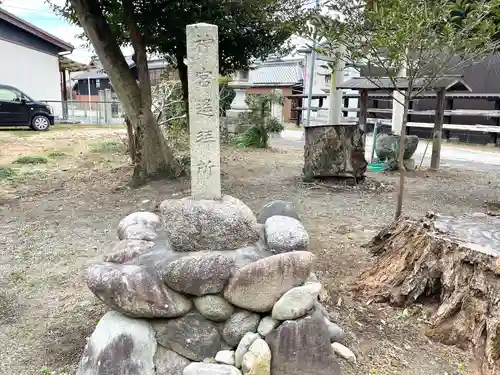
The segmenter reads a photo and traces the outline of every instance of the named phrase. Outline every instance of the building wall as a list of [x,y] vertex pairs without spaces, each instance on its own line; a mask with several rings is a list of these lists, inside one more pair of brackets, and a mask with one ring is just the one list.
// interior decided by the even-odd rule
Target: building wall
[[[264,86],[265,87],[252,87],[247,89],[247,93],[260,94],[266,94],[271,92],[276,89],[281,89],[283,92],[283,96],[287,96],[292,95],[292,88],[290,87]],[[283,117],[285,122],[291,121],[291,112],[292,104],[290,99],[285,98],[283,108]]]
[[[34,35],[7,22],[3,20],[0,20],[0,40],[5,41],[10,41],[10,42],[26,46],[39,51],[54,55],[58,55],[58,47],[50,43],[45,40]],[[2,57],[5,56],[3,48],[2,51]]]
[[16,87],[34,99],[42,101],[55,101],[49,104],[54,108],[54,114],[58,116],[62,115],[61,94],[61,82],[58,56],[35,50],[13,43],[0,39],[0,83]]

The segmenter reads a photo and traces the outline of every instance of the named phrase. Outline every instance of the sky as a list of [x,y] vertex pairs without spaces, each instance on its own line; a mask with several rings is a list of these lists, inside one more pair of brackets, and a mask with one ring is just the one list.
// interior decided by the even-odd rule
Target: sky
[[[66,56],[80,63],[88,64],[94,52],[83,46],[83,41],[76,36],[84,31],[79,26],[72,25],[62,18],[53,13],[44,0],[3,0],[0,6],[9,12],[33,24],[43,30],[73,45],[75,48],[72,54]],[[62,6],[66,0],[50,0],[53,4]],[[294,37],[293,44],[303,44],[303,39]],[[132,49],[129,47],[123,49],[124,54],[128,55],[132,55]]]

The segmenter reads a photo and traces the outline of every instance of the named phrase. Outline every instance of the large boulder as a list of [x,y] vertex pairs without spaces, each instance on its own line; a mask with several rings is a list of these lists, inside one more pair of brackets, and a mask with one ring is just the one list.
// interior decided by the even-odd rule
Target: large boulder
[[[380,134],[377,138],[376,148],[375,150],[377,157],[381,160],[395,160],[399,152],[400,135],[388,134]],[[404,143],[404,154],[403,159],[410,159],[417,149],[419,140],[417,136],[413,135],[406,135]]]
[[166,324],[162,322],[153,323],[156,331],[158,343],[163,346],[171,349],[184,357],[194,361],[202,361],[206,358],[213,358],[221,348],[221,338],[216,326],[198,313],[190,313],[183,317],[169,320]]
[[104,261],[107,262],[121,264],[129,261],[136,258],[142,254],[150,251],[154,247],[155,243],[151,241],[141,240],[122,240],[117,243],[113,247],[110,254],[104,256]]
[[223,298],[217,295],[206,295],[194,299],[193,301],[196,308],[203,316],[210,320],[218,322],[227,320],[233,313],[234,309],[232,305]]
[[276,215],[281,216],[285,216],[293,218],[299,220],[299,216],[295,210],[293,205],[291,202],[280,200],[275,200],[267,203],[262,207],[257,216],[257,222],[263,224],[265,223],[267,219],[271,217]]
[[250,209],[238,199],[224,195],[220,201],[208,200],[195,200],[187,198],[163,201],[160,206],[161,214],[168,237],[175,251],[229,250],[238,248],[255,242],[260,238],[256,229],[256,218]]
[[184,369],[183,375],[242,375],[240,371],[236,368],[232,366],[228,365],[217,364],[205,363],[192,363]]
[[267,244],[272,252],[279,253],[301,250],[306,250],[309,244],[309,236],[306,230],[300,221],[291,217],[275,215],[267,219],[265,223],[266,236]]
[[157,214],[150,212],[136,212],[127,216],[121,220],[118,226],[117,231],[119,239],[153,240],[157,238],[157,233],[161,227],[161,219]]
[[266,312],[271,310],[273,306],[283,294],[292,288],[303,284],[312,270],[314,266],[315,257],[312,253],[303,251],[295,251],[297,252],[284,253],[271,256],[250,264],[236,271],[230,280],[224,292],[224,297],[233,304],[241,308],[257,312]]
[[319,310],[314,312],[302,318],[295,320],[287,320],[266,336],[266,340],[271,350],[272,355],[271,368],[272,375],[340,375],[340,368],[332,350],[328,333],[323,314]]
[[232,347],[236,347],[240,341],[244,336],[248,332],[256,332],[261,317],[257,314],[242,310],[232,315],[226,322],[223,328],[222,335],[226,343]]
[[154,357],[154,362],[156,370],[156,375],[182,375],[185,367],[189,365],[192,362],[173,351],[165,348],[158,344],[157,350]]
[[192,308],[192,302],[182,295],[170,289],[154,274],[139,266],[133,265],[106,263],[92,265],[88,270],[87,281],[88,287],[96,296],[113,309],[132,317],[150,318],[157,317],[178,317],[186,314]]
[[184,257],[174,261],[167,265],[164,280],[169,287],[177,291],[198,296],[209,294],[216,294],[220,292],[230,277],[234,261],[225,255],[209,253]]
[[249,349],[245,354],[243,358],[242,365],[242,371],[243,375],[271,375],[271,353],[270,349],[268,345],[264,340],[259,338],[253,342]]
[[155,368],[153,359],[157,348],[157,344],[153,330],[150,324],[145,321],[128,318],[115,311],[110,311],[101,318],[94,331],[87,343],[77,369],[76,375],[104,375],[117,374],[140,375],[155,375]]

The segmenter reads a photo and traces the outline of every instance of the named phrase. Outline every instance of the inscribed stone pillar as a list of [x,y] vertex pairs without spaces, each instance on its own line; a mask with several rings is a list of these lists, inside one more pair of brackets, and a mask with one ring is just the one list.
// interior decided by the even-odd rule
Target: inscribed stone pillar
[[191,194],[194,199],[217,199],[221,198],[220,173],[220,136],[219,113],[219,89],[218,80],[219,74],[218,57],[218,29],[216,25],[197,23],[186,27],[187,45],[188,80],[189,102],[190,151],[191,161]]

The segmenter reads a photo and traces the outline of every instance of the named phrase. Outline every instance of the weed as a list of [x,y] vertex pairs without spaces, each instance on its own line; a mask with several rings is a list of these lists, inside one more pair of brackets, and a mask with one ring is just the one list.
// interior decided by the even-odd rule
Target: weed
[[47,156],[51,158],[66,157],[67,155],[67,154],[61,151],[51,151]]
[[125,145],[121,142],[117,141],[107,141],[99,143],[90,146],[90,152],[93,153],[109,153],[124,154],[126,153],[126,149]]
[[9,276],[9,281],[10,281],[15,284],[20,283],[24,283],[26,280],[26,272],[23,270],[16,271],[18,270],[14,271],[12,271]]
[[4,180],[8,180],[11,179],[16,176],[16,172],[12,168],[6,167],[0,167],[0,181]]
[[30,164],[32,165],[37,164],[44,164],[48,163],[48,159],[44,157],[40,156],[22,156],[18,158],[12,163],[17,164],[25,164],[23,165]]
[[44,366],[40,368],[40,373],[44,375],[48,375],[51,374],[51,370],[48,367]]

